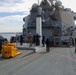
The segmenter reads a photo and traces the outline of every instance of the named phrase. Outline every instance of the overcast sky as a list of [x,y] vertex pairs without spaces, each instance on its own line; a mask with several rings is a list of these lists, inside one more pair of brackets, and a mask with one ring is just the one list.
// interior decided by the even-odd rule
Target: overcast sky
[[[23,21],[23,17],[24,17],[28,14],[31,7],[33,3],[37,3],[39,1],[37,0],[0,0],[0,32],[21,32],[22,31],[22,27],[24,23]],[[76,1],[76,0],[59,0],[63,2],[62,3],[65,7],[70,8],[72,9],[70,10],[74,10],[72,11],[76,12],[76,6],[75,8],[76,4],[75,5]]]

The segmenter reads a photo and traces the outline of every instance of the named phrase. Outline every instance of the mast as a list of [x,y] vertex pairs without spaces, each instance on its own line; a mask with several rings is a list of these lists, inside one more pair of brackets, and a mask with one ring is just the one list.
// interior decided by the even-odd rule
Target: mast
[[38,1],[38,6],[39,4],[39,0]]

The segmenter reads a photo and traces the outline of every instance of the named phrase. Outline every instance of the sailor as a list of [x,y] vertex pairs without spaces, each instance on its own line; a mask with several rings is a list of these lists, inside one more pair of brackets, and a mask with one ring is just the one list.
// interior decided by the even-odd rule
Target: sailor
[[50,52],[50,41],[48,37],[46,40],[46,51],[49,52]]
[[24,36],[20,35],[20,45],[24,44],[23,43],[23,37]]
[[0,37],[0,52],[1,54],[2,46],[2,39]]
[[45,45],[45,36],[43,34],[42,39],[42,44],[44,48]]
[[33,40],[33,36],[30,32],[28,38],[29,46],[32,46]]
[[39,46],[40,44],[40,38],[39,40],[40,37],[37,33],[36,35],[36,46]]

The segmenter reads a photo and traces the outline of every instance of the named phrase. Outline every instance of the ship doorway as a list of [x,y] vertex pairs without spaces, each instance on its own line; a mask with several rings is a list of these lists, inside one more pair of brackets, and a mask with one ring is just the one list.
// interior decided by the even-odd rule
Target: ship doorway
[[54,39],[55,38],[51,37],[51,41],[50,45],[53,46],[54,46]]
[[54,46],[60,46],[60,37],[54,37]]

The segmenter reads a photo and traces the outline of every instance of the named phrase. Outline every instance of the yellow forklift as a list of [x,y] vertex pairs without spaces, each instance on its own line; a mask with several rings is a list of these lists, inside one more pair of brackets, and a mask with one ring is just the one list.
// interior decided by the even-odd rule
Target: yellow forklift
[[6,44],[5,42],[3,46],[2,44],[2,56],[5,58],[15,57],[17,55],[21,54],[21,52],[17,51],[16,44],[14,43],[10,43],[6,42]]

